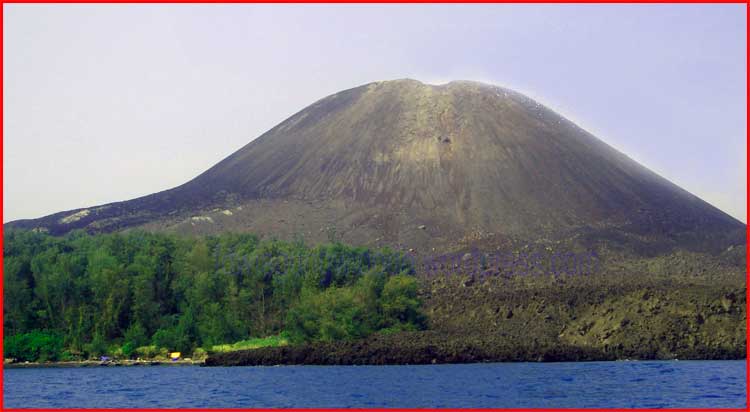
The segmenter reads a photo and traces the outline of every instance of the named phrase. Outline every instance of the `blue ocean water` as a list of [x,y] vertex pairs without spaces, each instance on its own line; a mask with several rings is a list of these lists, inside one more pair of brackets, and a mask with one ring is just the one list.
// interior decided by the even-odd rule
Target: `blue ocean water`
[[273,407],[516,407],[530,408],[539,407],[714,408],[745,408],[745,361],[646,361],[636,362],[538,363],[506,363],[406,366],[301,366],[213,368],[188,366],[6,369],[4,373],[4,401],[7,408],[141,407],[205,407],[228,408]]

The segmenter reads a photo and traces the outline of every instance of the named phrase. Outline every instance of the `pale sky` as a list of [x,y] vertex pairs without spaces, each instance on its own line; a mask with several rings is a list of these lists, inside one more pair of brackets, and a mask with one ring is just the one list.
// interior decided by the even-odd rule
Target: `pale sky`
[[79,5],[3,5],[4,89],[3,221],[38,217],[59,211],[125,200],[173,187],[191,179],[292,114],[324,96],[369,82],[408,77],[435,84],[455,80],[476,80],[508,87],[533,97],[665,177],[742,221],[746,221],[746,13],[744,4],[701,5]]

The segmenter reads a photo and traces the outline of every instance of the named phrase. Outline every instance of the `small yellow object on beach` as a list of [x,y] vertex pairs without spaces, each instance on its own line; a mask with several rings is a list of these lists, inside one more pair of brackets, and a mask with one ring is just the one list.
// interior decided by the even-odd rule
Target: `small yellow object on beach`
[[180,358],[181,354],[181,352],[174,352],[170,353],[170,358],[173,360],[178,360]]

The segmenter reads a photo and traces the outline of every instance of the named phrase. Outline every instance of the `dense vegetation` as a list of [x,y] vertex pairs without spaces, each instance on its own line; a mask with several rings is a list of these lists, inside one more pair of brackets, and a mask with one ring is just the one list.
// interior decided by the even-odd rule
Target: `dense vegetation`
[[4,236],[4,309],[5,357],[20,360],[57,360],[90,358],[102,355],[127,357],[152,356],[174,350],[188,354],[247,339],[271,337],[268,341],[297,343],[362,338],[374,332],[410,331],[423,328],[425,320],[421,312],[413,266],[400,252],[349,247],[339,243],[310,247],[299,241],[260,240],[254,235],[227,234],[202,238],[187,238],[143,232],[95,235],[76,232],[60,237],[25,231],[10,231]]

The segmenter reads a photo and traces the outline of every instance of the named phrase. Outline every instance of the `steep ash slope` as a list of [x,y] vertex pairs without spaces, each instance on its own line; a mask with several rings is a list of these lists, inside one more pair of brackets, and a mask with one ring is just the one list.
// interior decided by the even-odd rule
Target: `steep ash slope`
[[245,230],[289,236],[300,234],[314,241],[323,239],[334,225],[339,236],[356,243],[378,242],[424,249],[435,247],[442,250],[457,247],[456,240],[499,236],[530,240],[568,235],[583,230],[605,237],[614,232],[637,236],[674,238],[681,233],[706,234],[742,231],[744,225],[656,174],[540,104],[512,90],[463,80],[433,87],[410,79],[372,83],[333,94],[302,110],[187,183],[173,189],[129,201],[55,214],[39,219],[11,222],[10,227],[38,228],[58,235],[80,227],[93,231],[108,231],[140,226],[151,229],[198,233]]

